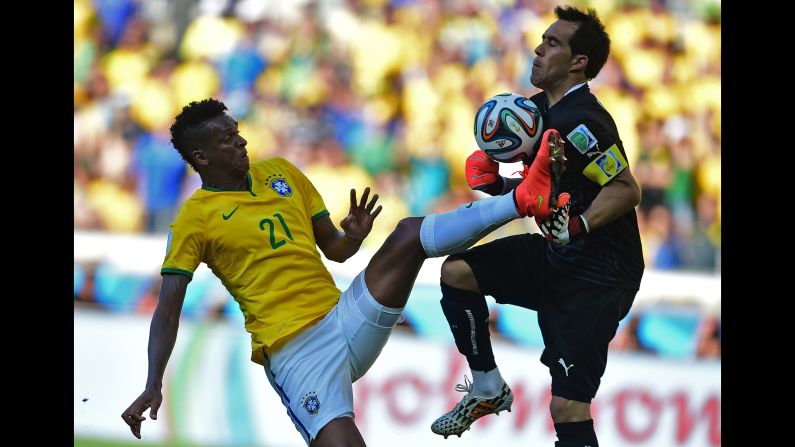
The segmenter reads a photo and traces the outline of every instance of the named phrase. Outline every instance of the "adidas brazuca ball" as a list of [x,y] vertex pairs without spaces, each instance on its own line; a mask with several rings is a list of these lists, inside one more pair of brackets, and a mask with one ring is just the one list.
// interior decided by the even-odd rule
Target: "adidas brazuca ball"
[[527,160],[533,152],[535,146],[542,134],[542,121],[541,114],[535,104],[527,98],[514,93],[502,93],[494,96],[486,101],[478,110],[475,117],[474,128],[475,139],[479,148],[495,161],[508,163]]

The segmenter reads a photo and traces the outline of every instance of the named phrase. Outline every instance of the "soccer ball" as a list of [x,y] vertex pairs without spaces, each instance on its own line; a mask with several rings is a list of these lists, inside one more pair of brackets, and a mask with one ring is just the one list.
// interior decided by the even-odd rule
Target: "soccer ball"
[[542,134],[542,121],[541,114],[536,105],[528,99],[517,94],[509,93],[502,93],[494,96],[483,103],[476,113],[474,124],[474,132],[477,145],[493,160],[507,163],[527,160],[533,152],[535,146]]

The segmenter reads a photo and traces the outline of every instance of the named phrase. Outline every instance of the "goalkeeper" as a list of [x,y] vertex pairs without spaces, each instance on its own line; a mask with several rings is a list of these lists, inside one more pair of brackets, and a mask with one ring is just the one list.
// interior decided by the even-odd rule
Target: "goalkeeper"
[[[557,447],[598,447],[590,407],[606,368],[608,345],[633,302],[645,269],[635,208],[640,203],[640,189],[631,174],[624,149],[612,117],[591,92],[587,82],[595,77],[608,58],[610,39],[593,10],[586,13],[570,7],[556,7],[557,20],[547,29],[536,49],[530,82],[544,91],[529,98],[538,106],[547,130],[540,146],[551,145],[550,155],[565,144],[566,167],[559,186],[571,196],[562,195],[549,219],[535,219],[544,235],[526,234],[508,237],[447,257],[441,269],[442,308],[459,350],[468,361],[474,380],[458,388],[468,394],[450,411],[432,423],[432,431],[443,436],[460,435],[479,417],[509,409],[514,397],[499,372],[489,339],[488,311],[484,295],[492,295],[497,302],[536,310],[545,346],[540,360],[548,367],[551,378],[550,410],[558,438]],[[515,188],[523,179],[503,179],[498,173],[497,165],[479,151],[469,156],[466,166],[469,187],[497,196],[513,190],[518,204],[544,198],[523,196],[528,187]],[[537,155],[529,170],[541,161]]]

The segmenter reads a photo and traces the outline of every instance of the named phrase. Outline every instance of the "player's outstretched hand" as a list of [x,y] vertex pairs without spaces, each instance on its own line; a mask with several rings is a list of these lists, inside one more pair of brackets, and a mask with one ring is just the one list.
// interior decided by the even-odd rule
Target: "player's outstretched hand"
[[140,431],[142,421],[147,419],[141,415],[147,408],[151,408],[150,413],[151,420],[157,420],[157,412],[162,402],[162,393],[158,390],[151,390],[147,389],[122,413],[121,417],[130,427],[132,433],[136,438],[141,439]]
[[381,205],[374,209],[375,204],[379,198],[378,194],[374,194],[368,204],[367,200],[370,192],[370,188],[366,187],[360,201],[357,204],[355,188],[350,190],[350,207],[349,214],[342,220],[340,224],[346,236],[351,239],[361,241],[370,233],[374,220],[382,210]]
[[472,190],[477,190],[484,191],[500,180],[499,169],[499,164],[487,156],[485,152],[481,150],[475,150],[467,159],[465,165],[465,173],[468,184]]

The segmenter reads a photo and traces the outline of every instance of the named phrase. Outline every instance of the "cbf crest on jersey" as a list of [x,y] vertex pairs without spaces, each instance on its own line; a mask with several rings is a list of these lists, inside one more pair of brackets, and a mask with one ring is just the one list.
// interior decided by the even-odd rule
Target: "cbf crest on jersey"
[[287,183],[286,179],[280,177],[268,178],[269,187],[278,194],[283,197],[289,197],[293,195],[293,190],[291,186]]
[[313,416],[318,414],[321,404],[316,392],[312,391],[304,395],[302,405],[309,415]]

